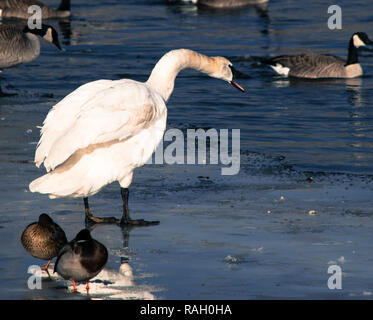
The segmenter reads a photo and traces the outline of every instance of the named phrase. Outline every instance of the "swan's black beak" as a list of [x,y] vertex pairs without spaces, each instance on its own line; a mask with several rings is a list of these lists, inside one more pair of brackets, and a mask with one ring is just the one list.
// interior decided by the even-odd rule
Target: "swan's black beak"
[[240,72],[236,70],[233,66],[230,66],[232,73],[233,77],[230,83],[236,88],[242,92],[245,92],[244,88],[241,86],[236,82],[234,80],[235,77],[240,74]]

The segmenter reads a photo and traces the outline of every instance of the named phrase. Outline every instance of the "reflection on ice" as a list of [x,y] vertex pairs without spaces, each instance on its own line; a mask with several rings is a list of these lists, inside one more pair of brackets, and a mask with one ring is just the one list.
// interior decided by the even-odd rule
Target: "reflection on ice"
[[[136,284],[132,271],[132,269],[128,263],[123,263],[117,271],[104,268],[97,276],[90,280],[90,285],[89,294],[87,295],[85,283],[76,283],[77,290],[76,292],[83,295],[86,295],[90,298],[95,300],[114,299],[131,299],[154,300],[155,296],[150,292],[152,288]],[[74,290],[71,281],[65,280],[56,273],[53,273],[54,263],[51,263],[48,269],[50,276],[49,280],[56,282],[58,288],[65,287],[69,293],[73,294]],[[48,276],[47,273],[37,269],[31,269],[33,274],[41,278],[42,282],[48,280]]]

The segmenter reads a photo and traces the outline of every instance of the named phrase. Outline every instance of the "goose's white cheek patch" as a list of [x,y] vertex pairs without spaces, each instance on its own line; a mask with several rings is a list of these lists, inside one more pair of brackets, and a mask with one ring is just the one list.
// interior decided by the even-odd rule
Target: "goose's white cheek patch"
[[291,69],[287,67],[283,67],[281,64],[277,63],[276,66],[272,66],[271,64],[271,66],[277,73],[284,76],[288,76],[290,70]]
[[365,43],[356,35],[354,35],[353,38],[353,42],[355,47],[357,48],[363,46],[365,46]]

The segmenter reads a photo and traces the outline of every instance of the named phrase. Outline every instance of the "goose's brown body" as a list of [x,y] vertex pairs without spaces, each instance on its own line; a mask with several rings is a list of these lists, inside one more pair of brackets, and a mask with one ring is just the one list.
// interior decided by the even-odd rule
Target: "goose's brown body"
[[1,17],[12,18],[27,19],[34,14],[28,12],[28,8],[34,5],[38,6],[41,10],[42,18],[45,19],[61,18],[65,18],[70,16],[70,0],[62,0],[58,10],[48,6],[37,0],[0,0]]

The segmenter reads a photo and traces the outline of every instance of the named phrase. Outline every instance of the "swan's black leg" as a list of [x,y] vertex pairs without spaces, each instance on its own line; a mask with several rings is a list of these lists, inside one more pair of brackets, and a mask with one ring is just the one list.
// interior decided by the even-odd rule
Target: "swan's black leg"
[[120,225],[125,225],[142,226],[155,225],[159,224],[159,221],[146,221],[142,219],[134,220],[130,218],[128,203],[129,192],[128,188],[121,188],[121,193],[123,204],[123,214],[120,223]]
[[114,217],[109,217],[101,218],[93,216],[90,210],[87,197],[85,197],[84,199],[83,197],[85,209],[86,222],[89,223],[117,223],[118,221],[119,220]]

